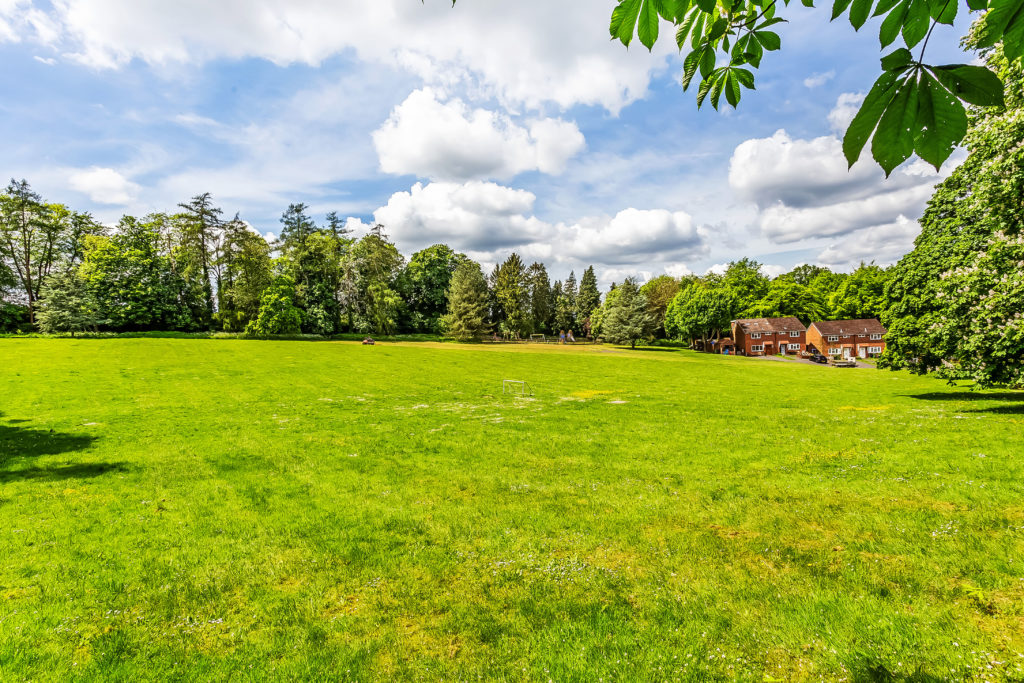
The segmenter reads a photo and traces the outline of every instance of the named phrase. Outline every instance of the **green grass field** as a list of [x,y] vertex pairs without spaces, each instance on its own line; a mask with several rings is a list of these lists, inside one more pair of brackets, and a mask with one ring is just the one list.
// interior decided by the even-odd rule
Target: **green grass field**
[[[147,339],[95,340],[0,339],[0,680],[605,680],[999,680],[1024,678],[1024,393],[976,392],[902,374],[708,356],[674,350],[532,347]],[[536,392],[529,400],[501,395],[502,378],[529,380]]]

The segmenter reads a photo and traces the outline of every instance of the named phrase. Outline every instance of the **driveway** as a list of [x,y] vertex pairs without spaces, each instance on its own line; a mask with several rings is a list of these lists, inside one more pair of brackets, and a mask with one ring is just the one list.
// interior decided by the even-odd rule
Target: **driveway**
[[[822,367],[827,365],[825,364],[817,363],[795,356],[786,355],[785,357],[781,356],[772,355],[770,356],[749,356],[753,359],[783,362],[800,363]],[[862,369],[874,368],[875,366],[871,364],[863,363],[858,360],[855,368]],[[839,369],[847,369],[845,368],[836,368]],[[829,365],[828,367],[834,367]]]

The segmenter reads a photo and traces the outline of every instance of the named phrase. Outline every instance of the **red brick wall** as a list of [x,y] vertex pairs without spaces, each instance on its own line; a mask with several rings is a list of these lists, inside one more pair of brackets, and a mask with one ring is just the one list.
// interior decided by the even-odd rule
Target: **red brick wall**
[[830,355],[829,349],[842,349],[846,347],[852,348],[852,355],[859,357],[861,348],[880,347],[884,353],[885,347],[884,335],[882,340],[870,340],[870,334],[845,336],[839,335],[838,341],[831,342],[827,341],[827,336],[821,335],[817,328],[812,326],[808,331],[808,343],[815,345],[822,354]]
[[[801,331],[798,337],[790,337],[788,333],[762,333],[760,339],[753,339],[738,325],[732,325],[732,336],[736,344],[736,352],[747,356],[756,355],[778,354],[780,350],[780,344],[784,342],[787,346],[787,354],[797,354],[806,349],[806,334]],[[762,352],[751,352],[750,346],[761,345],[765,347]],[[788,350],[788,344],[799,344],[801,349],[792,351]]]

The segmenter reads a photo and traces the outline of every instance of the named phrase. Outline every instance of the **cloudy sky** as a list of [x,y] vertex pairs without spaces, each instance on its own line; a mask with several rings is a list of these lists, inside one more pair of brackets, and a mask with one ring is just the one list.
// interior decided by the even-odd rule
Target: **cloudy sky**
[[[49,200],[67,203],[112,224],[121,214],[168,210],[194,194],[209,191],[229,215],[237,211],[263,234],[276,233],[280,214],[290,202],[305,202],[318,219],[334,209],[358,229],[380,221],[405,254],[442,241],[489,265],[513,251],[546,263],[555,278],[594,263],[604,283],[629,275],[700,273],[743,255],[757,258],[774,274],[802,262],[848,269],[863,260],[891,263],[911,247],[923,206],[940,175],[913,159],[887,179],[869,162],[846,171],[839,137],[878,71],[877,19],[856,34],[847,22],[828,23],[829,10],[790,5],[782,52],[765,55],[756,92],[747,91],[738,111],[700,110],[678,84],[682,62],[668,39],[651,54],[638,45],[628,50],[608,39],[607,24],[615,0],[461,0],[454,9],[444,0],[0,0],[0,174],[27,180]],[[966,23],[936,32],[928,51],[934,62],[970,62],[956,47]]]

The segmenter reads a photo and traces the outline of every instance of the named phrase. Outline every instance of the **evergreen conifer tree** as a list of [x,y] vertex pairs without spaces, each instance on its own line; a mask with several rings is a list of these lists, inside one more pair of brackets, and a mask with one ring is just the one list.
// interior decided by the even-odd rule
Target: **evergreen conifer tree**
[[37,322],[43,333],[70,332],[73,338],[75,332],[97,329],[98,323],[98,303],[89,291],[87,283],[73,269],[53,274],[47,279],[41,293],[41,306],[37,316]]
[[647,299],[640,291],[634,278],[628,278],[617,290],[617,298],[602,324],[602,333],[606,340],[618,344],[629,343],[633,349],[638,341],[650,337],[654,324],[653,317],[649,314]]
[[453,275],[447,294],[447,304],[448,312],[442,319],[449,335],[459,340],[477,339],[490,331],[489,318],[488,289],[486,281],[478,264],[468,260],[460,263]]

